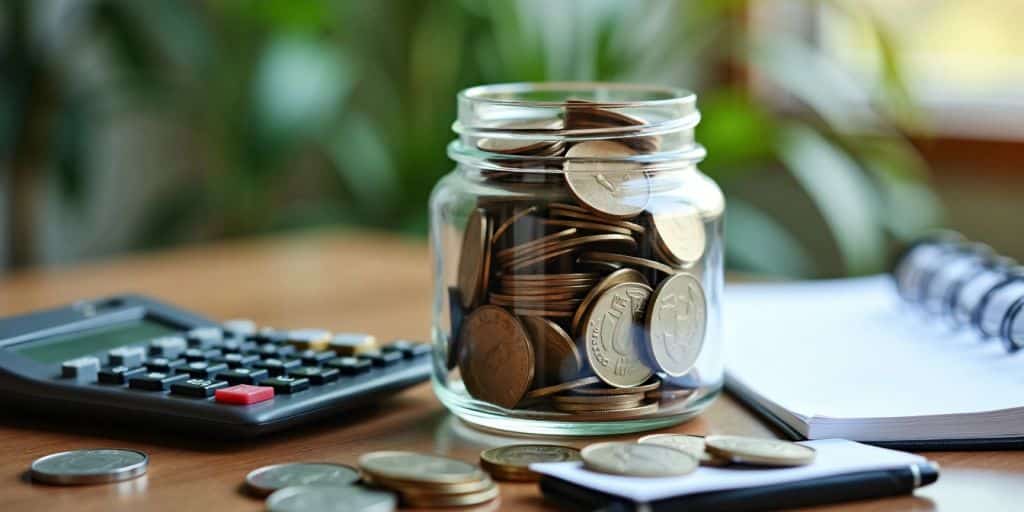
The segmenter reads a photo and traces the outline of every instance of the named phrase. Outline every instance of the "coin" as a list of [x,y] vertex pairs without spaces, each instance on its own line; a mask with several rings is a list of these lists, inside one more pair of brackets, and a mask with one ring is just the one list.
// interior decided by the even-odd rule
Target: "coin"
[[615,220],[599,218],[591,212],[582,213],[574,210],[563,210],[551,208],[549,211],[552,217],[560,218],[562,217],[586,221],[606,224],[614,227],[626,229],[638,234],[643,234],[647,229],[643,226],[636,223],[623,220]]
[[698,466],[698,459],[689,454],[675,449],[653,444],[643,444],[628,442],[603,442],[586,446],[581,452],[585,467],[591,470],[606,473],[630,476],[647,477],[658,477],[683,475],[693,472]]
[[251,493],[260,496],[265,496],[278,489],[290,486],[301,485],[329,485],[342,486],[355,483],[360,479],[358,471],[351,467],[345,465],[329,463],[288,463],[265,466],[252,471],[245,478],[247,488]]
[[652,391],[657,390],[662,384],[660,380],[656,378],[646,383],[638,386],[627,388],[620,388],[601,386],[588,386],[576,388],[570,391],[574,394],[585,395],[613,395],[639,393],[643,393],[647,394]]
[[502,280],[518,282],[520,281],[527,282],[533,282],[537,281],[544,282],[573,281],[571,280],[593,280],[598,278],[598,274],[590,273],[570,273],[566,274],[513,274],[500,276]]
[[706,236],[703,222],[697,209],[688,205],[677,205],[669,209],[658,209],[650,215],[656,238],[669,257],[677,264],[687,265],[695,263],[701,258],[705,250]]
[[574,228],[569,228],[537,238],[521,244],[505,249],[498,251],[494,256],[496,261],[501,262],[513,258],[518,254],[521,254],[542,246],[550,242],[571,237],[578,231]]
[[645,403],[636,407],[624,409],[608,410],[604,410],[592,412],[574,412],[573,414],[557,418],[561,421],[602,421],[625,420],[648,417],[659,410],[659,404],[656,402],[652,403]]
[[601,380],[595,376],[589,376],[571,381],[532,390],[526,394],[526,398],[538,398],[547,396],[571,389],[598,383]]
[[511,408],[517,404],[529,388],[534,378],[534,352],[528,336],[521,322],[506,310],[498,306],[486,305],[475,309],[463,322],[461,335],[462,353],[459,364],[467,389],[473,397],[499,406]]
[[561,383],[576,377],[582,369],[583,363],[582,357],[573,340],[559,325],[552,321],[539,317],[525,317],[521,319],[533,345],[536,360],[535,365],[535,380],[541,385]]
[[526,134],[533,132],[543,133],[562,129],[563,123],[561,119],[553,119],[529,120],[509,122],[495,127],[496,130],[522,132],[513,137],[507,135],[500,138],[482,138],[477,143],[477,148],[483,151],[507,154],[534,154],[538,152],[550,151],[552,146],[559,145],[559,141],[552,141],[548,135],[542,138],[530,137]]
[[540,475],[533,472],[528,468],[531,463],[581,461],[580,451],[572,447],[542,444],[515,444],[484,450],[480,455],[481,467],[500,480],[521,481],[534,481],[539,480]]
[[647,281],[641,273],[633,269],[620,269],[611,273],[595,286],[590,291],[584,298],[580,306],[576,311],[572,319],[572,327],[574,332],[578,332],[580,322],[585,314],[589,309],[592,303],[605,291],[615,285],[627,282],[631,282],[647,284]]
[[637,442],[644,443],[655,444],[665,446],[689,453],[692,456],[699,459],[705,454],[705,443],[704,438],[700,436],[680,434],[655,434],[642,437]]
[[451,507],[475,505],[490,501],[498,497],[500,492],[497,486],[492,484],[490,488],[478,492],[463,494],[435,494],[423,493],[425,494],[401,492],[401,498],[403,503],[413,507],[423,507],[427,508],[440,507]]
[[811,464],[815,458],[815,449],[787,441],[736,436],[722,435],[713,435],[705,438],[707,451],[713,454],[738,463],[768,466],[797,466]]
[[539,208],[536,206],[530,206],[519,211],[508,218],[496,229],[492,235],[491,243],[494,244],[505,232],[508,229],[517,221],[528,214],[535,212]]
[[59,452],[36,459],[31,465],[30,470],[31,478],[36,481],[50,484],[65,485],[73,485],[115,482],[133,479],[146,473],[148,465],[148,456],[141,451],[122,449],[83,449],[78,450]]
[[[598,213],[619,218],[631,218],[643,212],[650,198],[650,190],[642,186],[648,179],[639,163],[620,161],[635,156],[636,152],[624,144],[608,141],[588,141],[575,144],[569,149],[563,166],[566,183],[570,191],[582,205]],[[624,189],[627,184],[636,189],[629,191]]]
[[[638,405],[632,403],[641,401],[645,398],[643,392],[635,393],[631,393],[612,395],[558,395],[551,397],[552,401],[557,404],[576,404],[596,406],[604,406],[607,408],[611,408],[617,405],[628,404],[632,407]],[[630,389],[628,388],[618,388],[621,389]]]
[[267,510],[271,512],[391,512],[397,508],[397,498],[393,493],[354,486],[291,486],[273,492],[266,500]]
[[567,227],[587,231],[605,232],[615,234],[630,235],[631,231],[626,228],[605,223],[588,221],[553,219],[545,219],[540,222],[546,226]]
[[442,456],[399,451],[378,451],[362,455],[359,460],[359,468],[373,478],[380,478],[389,480],[427,484],[449,484],[482,480],[485,476],[477,466]]
[[554,402],[551,404],[553,408],[559,411],[576,413],[577,412],[584,413],[613,412],[625,410],[631,410],[642,405],[641,400],[633,400],[628,402],[620,402],[612,404],[587,404],[565,403]]
[[677,271],[669,266],[661,263],[643,258],[615,253],[603,252],[585,252],[579,256],[579,262],[603,262],[618,263],[643,267],[652,269],[670,275]]
[[472,212],[467,222],[462,243],[458,269],[458,283],[464,307],[469,308],[476,306],[482,299],[486,284],[489,262],[489,237],[492,227],[485,210],[478,208]]
[[369,485],[386,488],[398,491],[404,494],[413,492],[439,494],[459,494],[483,491],[492,486],[493,482],[485,473],[481,473],[480,479],[454,483],[427,483],[396,480],[380,477],[372,477],[368,476],[364,479]]
[[600,295],[584,318],[582,328],[588,363],[598,377],[612,387],[630,387],[642,384],[652,375],[652,371],[644,363],[641,357],[639,344],[643,335],[640,329],[645,308],[652,289],[645,284],[628,282],[614,285]]
[[671,376],[678,377],[687,373],[695,364],[701,352],[705,338],[707,309],[705,296],[700,282],[688,274],[677,273],[663,280],[653,294],[646,312],[646,328],[648,335],[645,339],[644,347],[651,362],[660,370]]
[[529,317],[549,317],[566,318],[572,316],[572,311],[560,311],[552,309],[537,309],[517,308],[513,308],[512,311],[515,315]]
[[[564,254],[565,250],[576,248],[589,244],[621,244],[631,251],[636,249],[636,241],[630,235],[614,234],[599,234],[595,235],[582,236],[556,241],[536,247],[531,250],[520,254],[506,261],[503,265],[514,268],[525,260],[535,260],[542,257],[560,254]],[[542,259],[550,259],[550,256]]]

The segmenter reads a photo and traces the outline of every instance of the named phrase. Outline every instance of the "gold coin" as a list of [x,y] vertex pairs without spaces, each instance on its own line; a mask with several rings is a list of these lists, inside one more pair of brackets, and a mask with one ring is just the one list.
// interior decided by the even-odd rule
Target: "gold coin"
[[704,341],[707,321],[707,308],[706,299],[700,282],[688,274],[678,273],[667,277],[655,290],[646,313],[646,328],[648,335],[645,339],[644,347],[650,360],[662,371],[671,376],[678,377],[684,375],[692,369],[701,353]]
[[575,380],[541,388],[533,389],[526,394],[526,398],[538,398],[547,396],[562,392],[567,390],[598,383],[601,380],[595,376],[589,376]]
[[633,256],[606,252],[587,252],[580,255],[579,262],[606,262],[623,264],[643,267],[652,269],[669,275],[673,274],[677,271],[669,266],[655,261]]
[[359,468],[371,478],[423,484],[451,484],[475,481],[485,478],[485,474],[474,465],[442,456],[400,451],[378,451],[362,455],[359,460]]
[[684,475],[693,472],[698,466],[698,460],[689,454],[678,450],[659,445],[628,442],[604,442],[590,445],[580,450],[585,467],[594,471],[619,475],[645,477],[659,477]]
[[699,459],[705,454],[705,443],[704,438],[700,436],[681,434],[655,434],[642,437],[637,442],[642,443],[656,444],[676,449],[688,453],[692,456]]
[[644,312],[652,289],[643,283],[626,282],[612,286],[601,294],[585,316],[581,327],[589,365],[600,379],[613,387],[632,387],[644,383],[654,372],[643,363],[639,345],[643,336],[641,329]]
[[631,231],[629,229],[604,223],[585,221],[554,219],[546,219],[541,221],[541,224],[546,226],[567,227],[587,231],[605,232],[614,234],[631,235]]
[[655,378],[647,383],[639,386],[628,388],[620,388],[600,386],[589,386],[576,388],[571,391],[573,394],[584,395],[616,395],[638,393],[648,393],[658,389],[662,384],[659,378]]
[[599,421],[626,420],[648,417],[659,410],[659,403],[646,403],[633,408],[614,410],[606,410],[591,412],[574,412],[573,414],[557,418],[561,421],[578,421],[582,422]]
[[669,257],[677,264],[688,265],[696,263],[704,254],[706,242],[706,235],[702,219],[697,209],[691,206],[678,204],[670,209],[666,208],[660,208],[650,214],[652,227],[656,238]]
[[649,185],[645,185],[648,179],[640,163],[621,161],[636,155],[635,151],[621,143],[597,140],[577,143],[568,150],[563,166],[565,180],[570,192],[584,206],[598,213],[618,218],[631,218],[643,212],[650,199]]
[[477,208],[470,216],[464,233],[458,269],[458,286],[461,294],[463,307],[470,308],[479,304],[483,297],[483,292],[486,288],[486,283],[489,264],[490,244],[489,237],[492,227],[485,210]]
[[499,489],[496,485],[492,485],[489,489],[473,493],[461,494],[420,494],[400,493],[402,502],[409,506],[416,507],[432,508],[437,507],[453,507],[474,505],[484,503],[493,500],[499,496]]
[[634,400],[629,402],[622,402],[615,404],[609,404],[605,405],[597,404],[585,404],[559,403],[553,402],[552,407],[559,411],[568,412],[583,412],[587,413],[606,412],[614,412],[634,409],[642,404],[641,400]]
[[374,477],[366,476],[363,481],[373,486],[387,488],[403,492],[441,494],[457,494],[483,491],[493,485],[492,479],[482,472],[479,479],[452,483],[421,482],[391,479],[378,476]]
[[582,369],[583,363],[582,357],[573,340],[558,324],[541,317],[525,317],[521,319],[533,345],[536,359],[535,366],[535,380],[541,385],[564,382],[576,377]]
[[584,298],[580,306],[573,316],[572,323],[572,327],[573,331],[578,333],[579,329],[579,325],[584,315],[589,309],[592,303],[605,291],[615,285],[627,282],[631,282],[647,284],[647,281],[641,273],[633,269],[620,269],[611,273],[595,286],[590,291]]
[[810,464],[814,461],[816,453],[814,449],[803,445],[781,440],[722,435],[713,435],[705,438],[706,448],[708,452],[738,463],[767,466],[797,466]]
[[[570,394],[556,395],[551,397],[552,403],[571,404],[594,405],[601,405],[608,406],[626,404],[643,400],[645,397],[643,392],[636,393],[632,393],[613,395],[578,395]],[[630,389],[628,388],[618,388],[621,389]]]
[[520,321],[506,310],[498,306],[486,305],[475,309],[463,322],[461,335],[462,351],[459,366],[468,392],[475,398],[503,407],[513,407],[518,403],[529,388],[534,378],[534,352],[528,336]]
[[578,461],[582,460],[579,450],[571,447],[554,445],[538,444],[517,444],[498,447],[483,451],[480,456],[481,467],[499,479],[507,479],[517,481],[536,481],[541,476],[529,470],[529,465],[533,463]]

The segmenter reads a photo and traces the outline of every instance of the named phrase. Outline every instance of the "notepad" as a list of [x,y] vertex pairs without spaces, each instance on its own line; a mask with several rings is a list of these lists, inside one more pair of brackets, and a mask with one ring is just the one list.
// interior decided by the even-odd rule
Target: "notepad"
[[937,447],[999,445],[1024,445],[1024,351],[1009,355],[996,340],[981,340],[973,330],[955,328],[938,319],[903,305],[887,275],[862,278],[779,284],[744,284],[727,286],[725,294],[727,388],[798,437],[809,439],[842,438],[882,444]]

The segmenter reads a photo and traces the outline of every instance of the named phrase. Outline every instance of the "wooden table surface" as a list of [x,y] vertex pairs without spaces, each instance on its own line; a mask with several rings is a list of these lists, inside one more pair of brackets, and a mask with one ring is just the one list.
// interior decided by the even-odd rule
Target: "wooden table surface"
[[[425,383],[371,408],[255,442],[212,441],[117,425],[103,417],[76,417],[57,421],[0,410],[0,510],[93,511],[215,510],[219,512],[262,510],[262,501],[245,496],[239,489],[246,472],[262,465],[292,461],[333,461],[352,464],[365,451],[399,449],[441,453],[474,463],[481,450],[514,439],[474,430],[447,414]],[[245,317],[279,328],[317,327],[375,333],[381,340],[396,337],[423,339],[428,336],[430,301],[430,267],[425,243],[375,235],[325,232],[171,250],[76,267],[27,271],[0,280],[0,314],[7,315],[65,304],[74,300],[130,291],[150,294],[217,319]],[[910,496],[815,509],[843,511],[894,510],[1021,510],[1024,493],[1024,452],[947,452],[927,454],[943,466],[939,482]],[[133,448],[148,452],[152,460],[147,476],[116,484],[75,487],[57,487],[30,483],[25,473],[33,459],[56,451],[102,446]],[[723,396],[701,417],[670,431],[701,434],[718,433],[778,436],[730,396]],[[500,500],[469,510],[555,510],[543,500],[535,484],[502,484]],[[587,440],[565,439],[569,445],[584,446]]]

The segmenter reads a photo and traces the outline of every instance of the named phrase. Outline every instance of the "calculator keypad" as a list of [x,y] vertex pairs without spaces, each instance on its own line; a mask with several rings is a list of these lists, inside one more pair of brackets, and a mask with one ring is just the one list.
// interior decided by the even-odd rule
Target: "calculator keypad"
[[175,383],[170,386],[171,393],[180,395],[205,398],[213,396],[218,389],[226,388],[228,385],[227,381],[198,378],[191,378],[181,382]]
[[220,389],[215,391],[215,401],[222,403],[240,405],[248,405],[265,401],[273,398],[275,391],[273,387],[259,386],[255,386],[242,384]]
[[235,368],[227,371],[219,373],[215,376],[219,379],[225,380],[233,385],[246,384],[251,385],[269,377],[269,373],[265,369],[242,368]]
[[187,363],[187,361],[183,359],[176,359],[172,360],[164,357],[154,357],[145,361],[144,366],[149,370],[153,372],[157,372],[172,373],[176,368],[184,367]]
[[264,386],[269,386],[273,388],[276,394],[290,394],[305,390],[310,387],[310,381],[305,378],[298,378],[286,376],[279,376],[263,380],[260,384]]
[[129,379],[129,388],[151,391],[164,391],[169,389],[172,384],[184,381],[188,379],[188,375],[175,375],[163,372],[152,371],[133,377]]
[[128,379],[146,373],[148,370],[144,367],[138,366],[134,367],[124,366],[116,366],[106,367],[98,372],[98,380],[100,384],[122,385],[127,383]]

